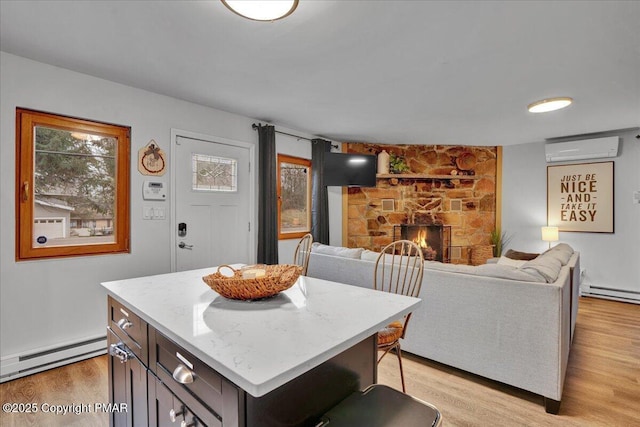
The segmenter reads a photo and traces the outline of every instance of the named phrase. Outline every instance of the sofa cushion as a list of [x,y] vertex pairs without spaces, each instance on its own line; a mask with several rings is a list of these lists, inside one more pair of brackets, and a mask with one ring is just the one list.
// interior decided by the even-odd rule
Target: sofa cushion
[[375,262],[378,258],[380,254],[380,252],[373,251],[365,249],[362,253],[360,259],[368,261],[373,261]]
[[502,256],[498,259],[497,264],[500,265],[505,265],[517,268],[521,267],[521,266],[527,262],[526,260],[522,260],[514,259],[504,256]]
[[537,253],[529,253],[517,251],[510,249],[505,252],[504,256],[511,259],[518,260],[523,260],[528,261],[536,258],[539,254]]
[[563,264],[552,254],[542,254],[535,259],[528,261],[518,269],[530,273],[537,273],[545,278],[547,283],[553,283],[557,279]]
[[551,256],[559,260],[562,265],[566,265],[574,252],[573,248],[567,244],[563,243],[560,243],[549,249],[541,255],[547,256]]
[[346,258],[360,259],[361,255],[364,250],[363,248],[354,248],[338,247],[334,246],[326,245],[316,242],[312,243],[312,252],[328,255],[338,256]]
[[425,268],[435,270],[473,275],[492,277],[528,282],[547,282],[546,278],[535,271],[524,271],[518,268],[510,266],[494,264],[485,264],[477,266],[443,263],[435,261],[425,261]]

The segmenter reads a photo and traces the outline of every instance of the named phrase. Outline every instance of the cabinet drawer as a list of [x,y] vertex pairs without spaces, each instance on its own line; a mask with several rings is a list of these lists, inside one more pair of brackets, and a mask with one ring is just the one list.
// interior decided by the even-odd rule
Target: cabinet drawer
[[108,321],[110,328],[127,347],[146,365],[148,364],[148,350],[147,331],[148,327],[147,323],[129,309],[121,304],[110,296],[108,299]]
[[153,374],[149,373],[149,388],[150,392],[149,407],[150,416],[148,425],[151,427],[157,427],[187,425],[195,427],[222,427],[222,423],[218,417],[201,404],[191,397],[186,401],[182,401],[177,397],[158,379]]
[[236,426],[242,417],[239,404],[244,401],[239,389],[213,369],[150,326],[149,331],[151,344],[150,367],[161,381],[179,398],[185,402],[188,406],[192,406],[189,401],[195,397],[222,419],[224,426]]

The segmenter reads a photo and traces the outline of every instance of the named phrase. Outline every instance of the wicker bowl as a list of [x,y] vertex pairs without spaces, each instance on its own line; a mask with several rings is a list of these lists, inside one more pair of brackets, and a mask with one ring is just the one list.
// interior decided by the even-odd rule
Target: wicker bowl
[[[273,296],[289,288],[296,282],[302,271],[302,267],[296,265],[282,264],[272,265],[249,266],[244,268],[260,268],[265,270],[265,276],[254,278],[243,278],[242,269],[235,269],[228,265],[221,265],[215,273],[203,277],[203,281],[212,289],[219,294],[226,298],[240,300],[252,300],[266,298]],[[228,276],[221,273],[222,268],[231,270],[233,276]]]

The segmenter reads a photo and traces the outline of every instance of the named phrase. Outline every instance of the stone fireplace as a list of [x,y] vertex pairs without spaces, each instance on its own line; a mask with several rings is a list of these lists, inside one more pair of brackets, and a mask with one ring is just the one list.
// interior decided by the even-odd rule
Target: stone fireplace
[[403,234],[402,227],[406,226],[406,233],[412,233],[415,225],[432,226],[434,235],[443,235],[443,244],[425,241],[436,254],[436,259],[448,262],[465,264],[471,262],[471,255],[479,248],[490,244],[490,235],[496,226],[497,147],[425,145],[388,145],[348,143],[345,152],[377,155],[383,150],[405,158],[409,170],[401,173],[378,175],[376,187],[353,187],[346,189],[346,201],[345,246],[363,248],[377,251]]
[[447,226],[430,224],[401,224],[394,227],[394,240],[400,240],[400,239],[412,241],[418,245],[422,250],[424,260],[446,262],[450,262],[451,236],[451,227]]

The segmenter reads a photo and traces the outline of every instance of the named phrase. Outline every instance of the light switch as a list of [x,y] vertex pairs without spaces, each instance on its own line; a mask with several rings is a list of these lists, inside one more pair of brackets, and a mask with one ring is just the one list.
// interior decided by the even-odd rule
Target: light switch
[[152,208],[148,206],[143,206],[143,219],[150,220],[148,219],[152,219],[153,212],[153,208]]
[[153,208],[153,213],[152,217],[157,220],[166,218],[165,217],[165,208],[159,207],[155,207],[157,208]]

